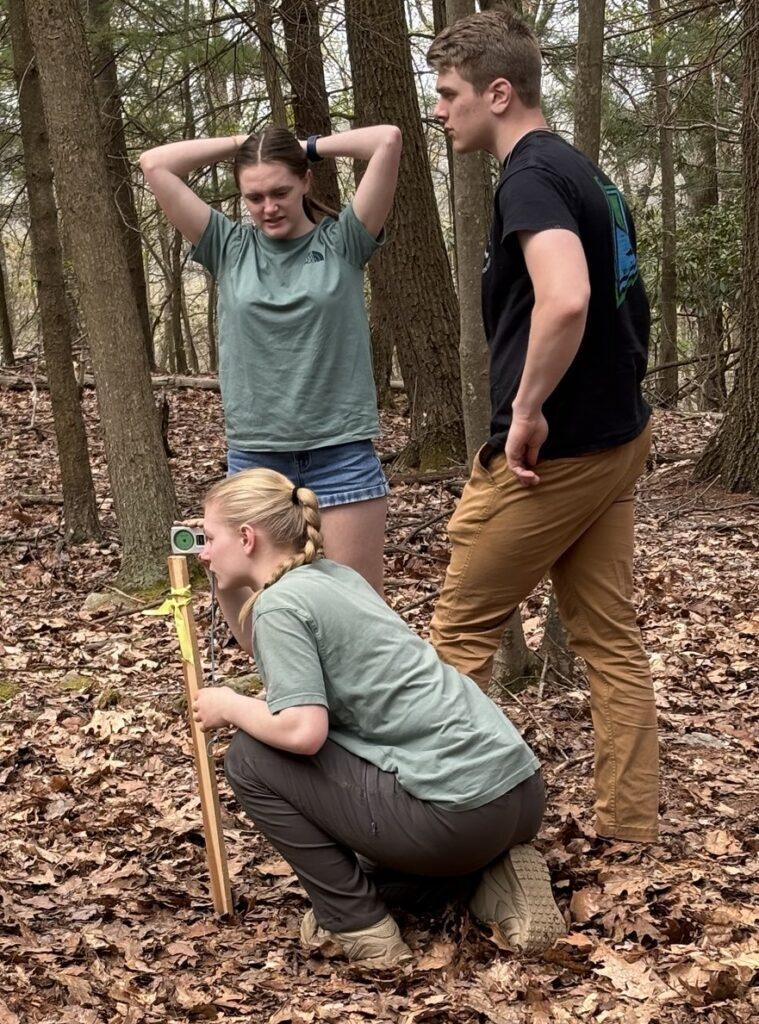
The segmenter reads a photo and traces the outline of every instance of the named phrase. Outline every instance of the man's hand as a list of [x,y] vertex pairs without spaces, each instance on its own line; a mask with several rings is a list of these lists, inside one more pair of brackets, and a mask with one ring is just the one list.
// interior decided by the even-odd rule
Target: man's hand
[[540,478],[533,469],[537,462],[540,448],[548,436],[548,424],[542,412],[527,416],[514,412],[505,447],[505,453],[508,465],[521,484],[526,487],[535,486],[540,482]]
[[202,731],[206,732],[229,725],[229,708],[230,696],[234,696],[234,691],[229,687],[225,686],[219,687],[201,687],[193,704],[193,718],[199,724]]

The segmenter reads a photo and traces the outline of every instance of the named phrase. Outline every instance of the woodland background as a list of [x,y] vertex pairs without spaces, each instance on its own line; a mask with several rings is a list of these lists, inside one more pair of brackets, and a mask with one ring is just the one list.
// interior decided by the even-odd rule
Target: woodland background
[[[386,560],[389,603],[424,634],[449,553],[444,528],[487,427],[486,360],[479,313],[480,272],[496,168],[487,158],[453,156],[432,117],[435,84],[423,57],[437,29],[476,6],[473,2],[194,0],[0,0],[0,430],[2,437],[0,519],[0,808],[0,1022],[258,1019],[270,1024],[357,1021],[748,1021],[756,1010],[757,942],[755,729],[759,378],[759,3],[569,1],[516,5],[536,27],[545,55],[545,109],[550,125],[594,157],[623,189],[634,213],[654,324],[646,393],[654,407],[654,450],[638,496],[638,603],[660,703],[664,786],[662,843],[649,849],[599,843],[590,824],[592,739],[583,669],[570,656],[546,585],[528,600],[507,633],[492,691],[543,759],[552,797],[541,841],[572,933],[545,958],[524,961],[497,950],[457,909],[438,919],[402,921],[419,961],[413,974],[374,977],[297,951],[297,926],[305,901],[288,869],[250,828],[222,789],[238,916],[224,923],[211,916],[175,643],[165,623],[139,615],[164,589],[167,528],[174,517],[197,514],[203,492],[224,470],[223,427],[215,374],[218,347],[214,282],[188,261],[188,247],[157,211],[135,165],[140,152],[163,142],[283,122],[303,136],[383,121],[402,126],[405,150],[388,244],[366,275],[375,369],[383,426],[378,445],[392,485]],[[362,167],[340,161],[317,165],[319,192],[335,206],[348,201]],[[193,178],[207,200],[234,217],[241,210],[228,167],[220,165]],[[252,693],[257,677],[222,632],[217,656],[219,676]],[[196,605],[206,632],[209,595],[199,585]]]

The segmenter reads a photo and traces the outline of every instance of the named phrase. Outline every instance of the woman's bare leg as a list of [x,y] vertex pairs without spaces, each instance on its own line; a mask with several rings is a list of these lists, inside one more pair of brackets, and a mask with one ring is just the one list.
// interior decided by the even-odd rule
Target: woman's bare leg
[[360,573],[383,598],[383,556],[387,506],[387,499],[383,497],[365,501],[330,507],[322,510],[322,532],[325,544],[325,556],[333,560],[349,566]]

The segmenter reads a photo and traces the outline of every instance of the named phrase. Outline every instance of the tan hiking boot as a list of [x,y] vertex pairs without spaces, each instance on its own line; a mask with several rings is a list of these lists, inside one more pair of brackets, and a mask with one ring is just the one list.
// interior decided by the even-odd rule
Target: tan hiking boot
[[485,870],[469,905],[472,914],[481,922],[489,926],[506,945],[526,953],[540,952],[548,948],[568,930],[553,897],[547,865],[538,851],[533,846],[519,845],[511,849],[497,862]]
[[304,916],[300,932],[302,944],[309,949],[318,949],[331,942],[346,956],[349,961],[363,966],[384,967],[403,965],[411,962],[413,958],[411,951],[402,938],[396,922],[389,914],[375,924],[367,928],[348,932],[331,932],[318,926],[313,910],[309,909]]

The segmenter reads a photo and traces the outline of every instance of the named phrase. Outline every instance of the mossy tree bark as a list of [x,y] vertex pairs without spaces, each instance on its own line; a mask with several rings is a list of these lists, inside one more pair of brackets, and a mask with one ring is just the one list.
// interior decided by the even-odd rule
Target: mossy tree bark
[[57,193],[67,231],[91,353],[113,499],[123,546],[119,583],[125,588],[141,588],[164,578],[168,536],[175,509],[174,491],[153,402],[150,375],[143,334],[111,193],[83,23],[77,0],[27,0],[28,29],[36,54]]
[[72,340],[74,328],[69,315],[48,142],[38,73],[27,25],[24,0],[9,0],[8,13],[18,97],[25,176],[30,216],[30,228],[42,340],[50,392],[62,486],[64,530],[68,542],[78,543],[101,537],[96,500],[90,466],[86,433],[72,358]]

